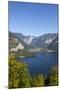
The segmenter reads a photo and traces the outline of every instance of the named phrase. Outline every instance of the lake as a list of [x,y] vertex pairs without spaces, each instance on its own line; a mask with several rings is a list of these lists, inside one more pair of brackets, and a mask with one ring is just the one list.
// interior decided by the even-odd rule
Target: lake
[[[58,65],[58,57],[57,53],[49,52],[39,52],[41,53],[37,53],[36,57],[27,57],[22,59],[23,62],[27,63],[29,67],[28,67],[30,74],[39,74],[40,73],[45,74],[49,74],[50,71],[53,65]],[[20,60],[21,60],[21,59],[20,58]]]

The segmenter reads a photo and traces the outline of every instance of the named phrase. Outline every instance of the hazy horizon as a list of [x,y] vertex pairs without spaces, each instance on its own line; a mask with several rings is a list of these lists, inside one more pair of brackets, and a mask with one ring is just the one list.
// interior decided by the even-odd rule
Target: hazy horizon
[[32,36],[40,36],[44,34],[53,33],[57,33],[58,31],[58,5],[56,4],[51,4],[37,3],[33,3],[21,2],[9,1],[8,5],[9,7],[8,13],[9,11],[8,15],[9,13],[9,29],[12,33],[13,32],[21,33],[27,36],[31,35]]

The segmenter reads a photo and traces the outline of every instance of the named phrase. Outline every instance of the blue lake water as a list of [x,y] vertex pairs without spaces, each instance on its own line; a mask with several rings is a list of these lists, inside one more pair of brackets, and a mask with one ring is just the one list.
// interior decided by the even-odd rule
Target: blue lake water
[[39,74],[37,73],[49,74],[50,71],[53,65],[58,65],[58,57],[57,53],[55,53],[49,52],[51,53],[46,52],[43,52],[39,53],[35,56],[37,57],[31,57],[23,58],[22,61],[28,64],[29,67],[28,68],[30,72],[30,74]]

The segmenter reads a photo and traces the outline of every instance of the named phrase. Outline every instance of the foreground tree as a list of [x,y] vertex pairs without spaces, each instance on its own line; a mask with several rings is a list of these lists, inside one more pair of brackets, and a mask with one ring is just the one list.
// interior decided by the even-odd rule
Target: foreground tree
[[32,80],[32,86],[35,87],[41,87],[45,85],[44,82],[44,75],[42,74],[37,74],[39,75],[35,75]]
[[49,80],[49,85],[54,86],[58,85],[58,67],[57,66],[53,66],[50,73]]
[[14,55],[10,55],[12,56],[9,56],[9,88],[17,88],[22,87],[20,88],[25,87],[30,87],[30,77],[29,73],[27,69],[28,66],[24,63],[20,61],[17,61]]
[[9,88],[23,88],[27,87],[25,88],[30,87],[36,87],[49,86],[53,86],[58,85],[58,67],[57,66],[53,66],[49,75],[45,76],[43,74],[39,74],[31,76],[30,75],[29,73],[27,64],[23,62],[19,61],[16,60],[16,55],[12,54],[10,55],[9,56]]

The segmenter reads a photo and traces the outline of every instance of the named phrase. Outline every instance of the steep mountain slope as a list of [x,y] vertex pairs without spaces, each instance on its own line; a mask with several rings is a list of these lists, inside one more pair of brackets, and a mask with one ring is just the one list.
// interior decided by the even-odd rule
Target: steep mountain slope
[[21,50],[25,48],[29,48],[28,47],[26,43],[24,43],[24,41],[17,37],[16,34],[13,33],[9,31],[9,50],[12,51],[16,51]]
[[50,49],[56,51],[58,51],[58,37],[57,37],[49,44],[48,49]]
[[23,40],[25,37],[22,33],[13,33],[16,38]]
[[34,37],[32,36],[26,36],[21,33],[13,33],[16,37],[16,38],[20,39],[26,43],[28,45],[31,43]]
[[54,34],[50,33],[49,34],[45,34],[41,36],[37,37],[33,39],[30,45],[32,45],[36,47],[47,47],[54,39],[55,37],[56,39],[57,35],[55,32]]
[[33,36],[26,36],[23,41],[28,45],[30,45],[30,44],[34,38]]
[[34,47],[39,48],[49,48],[49,49],[54,47],[56,49],[58,46],[56,42],[58,42],[58,37],[57,39],[58,34],[56,33],[43,34],[43,35],[38,37],[32,36],[26,36],[21,33],[13,33],[9,31],[9,48],[11,49],[12,47],[12,50],[16,50],[17,51],[19,49],[23,50],[22,49],[36,48]]

